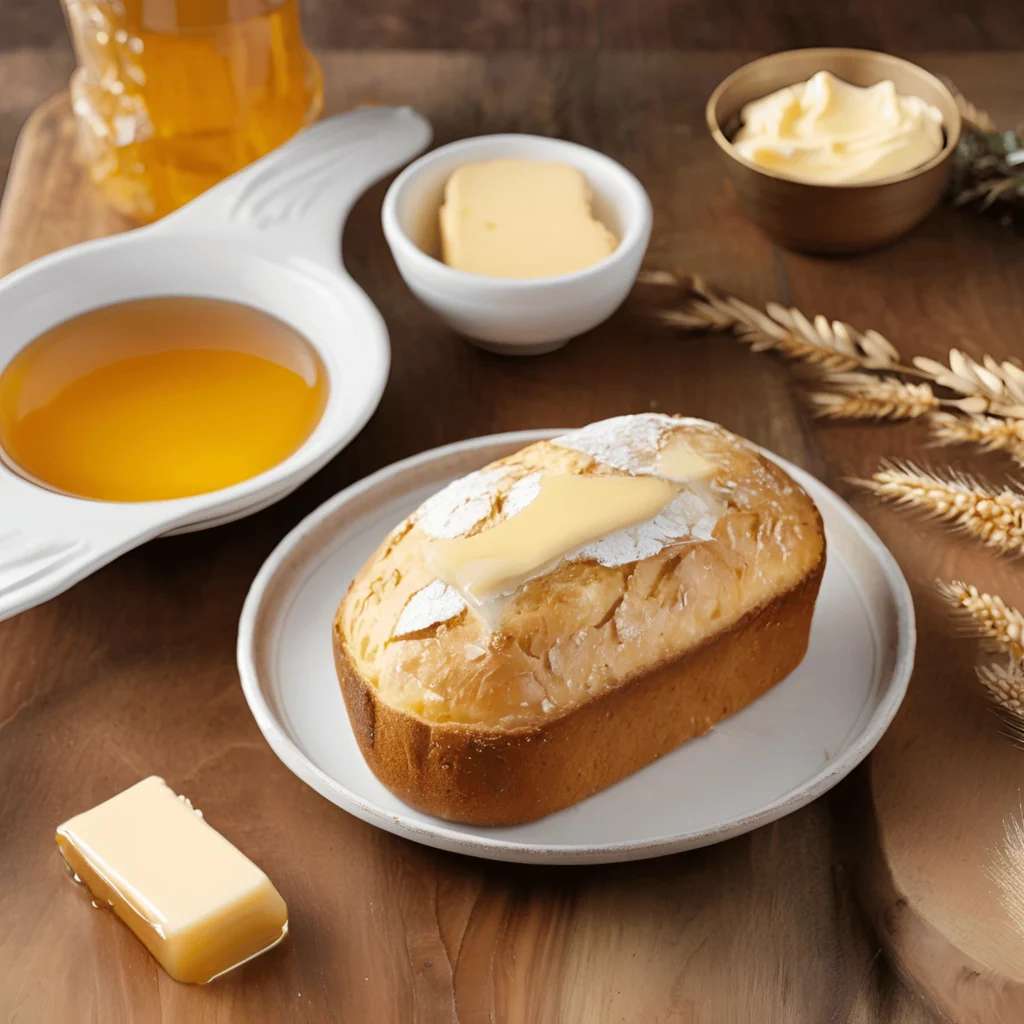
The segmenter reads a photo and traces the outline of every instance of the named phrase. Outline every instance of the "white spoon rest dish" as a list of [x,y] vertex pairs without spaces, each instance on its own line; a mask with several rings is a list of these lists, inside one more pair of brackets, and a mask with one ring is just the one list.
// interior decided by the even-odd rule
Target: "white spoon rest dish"
[[352,204],[366,188],[422,151],[432,137],[428,122],[410,108],[365,108],[322,121],[163,220],[127,233],[74,246],[33,262],[0,280],[0,372],[20,349],[49,328],[88,310],[142,297],[180,295],[224,299],[257,308],[292,326],[318,351],[327,375],[327,402],[320,422],[297,452],[264,473],[222,490],[175,500],[124,503],[87,500],[39,487],[0,462],[0,620],[49,599],[122,553],[157,535],[200,529],[247,515],[283,497],[324,465],[356,435],[375,410],[387,380],[390,356],[387,329],[378,311],[345,271],[340,256],[342,227]]

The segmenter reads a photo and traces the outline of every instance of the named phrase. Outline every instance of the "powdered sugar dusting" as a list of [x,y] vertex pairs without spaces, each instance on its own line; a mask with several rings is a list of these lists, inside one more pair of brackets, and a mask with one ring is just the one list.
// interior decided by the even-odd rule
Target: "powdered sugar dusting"
[[508,491],[502,508],[505,518],[510,518],[525,509],[540,493],[543,473],[536,472],[516,481]]
[[649,520],[617,531],[599,540],[589,543],[566,557],[569,561],[591,560],[608,567],[615,567],[657,556],[667,545],[689,539],[709,540],[718,517],[700,496],[684,490],[665,506],[662,510]]
[[437,539],[450,539],[462,536],[490,515],[494,501],[493,485],[504,475],[503,470],[483,470],[473,472],[451,483],[425,502],[417,514],[417,523],[428,536]]
[[553,440],[553,444],[583,453],[608,466],[633,475],[656,475],[659,450],[666,434],[685,421],[664,414],[647,413],[615,417],[594,423]]
[[399,638],[448,621],[460,614],[466,607],[465,602],[457,590],[438,579],[413,594],[406,604],[392,632],[392,638]]
[[723,503],[715,494],[706,481],[696,480],[690,483],[690,492],[701,501],[705,507],[706,511],[691,527],[690,534],[693,539],[703,541],[710,541],[719,518],[724,512],[726,507]]

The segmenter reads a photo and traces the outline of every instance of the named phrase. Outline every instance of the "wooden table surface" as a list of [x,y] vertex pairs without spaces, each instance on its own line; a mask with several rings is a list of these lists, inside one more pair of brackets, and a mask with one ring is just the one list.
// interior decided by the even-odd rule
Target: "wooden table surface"
[[[319,49],[421,48],[467,50],[542,49],[553,50],[606,49],[680,50],[783,49],[805,46],[854,46],[898,52],[919,51],[1014,50],[1024,46],[1024,7],[1016,0],[853,0],[788,0],[784,3],[752,3],[748,0],[631,0],[467,0],[298,0],[307,41]],[[68,51],[67,29],[59,0],[0,0],[0,51],[31,47]],[[210,6],[236,7],[221,0],[205,0]],[[167,0],[146,0],[159,9]]]
[[[975,693],[970,650],[926,600],[932,578],[962,574],[1021,603],[1020,570],[855,495],[846,478],[870,472],[880,455],[918,454],[924,436],[915,426],[820,426],[807,418],[788,368],[721,337],[681,338],[651,322],[651,296],[638,291],[610,321],[558,353],[536,359],[508,360],[473,349],[430,318],[401,283],[381,235],[379,185],[354,208],[344,239],[344,259],[389,323],[394,357],[391,378],[376,416],[349,448],[299,491],[271,509],[224,528],[147,544],[48,603],[0,626],[0,1010],[8,1022],[366,1021],[371,1022],[889,1022],[919,1024],[934,1019],[882,954],[880,939],[931,1001],[962,1020],[1022,1021],[1020,947],[1005,920],[967,915],[944,892],[963,881],[976,899],[993,901],[982,858],[1004,817],[1018,811],[1024,764]],[[244,703],[234,664],[235,625],[247,587],[263,559],[291,525],[337,490],[382,465],[429,447],[488,432],[574,423],[652,409],[712,418],[806,467],[852,499],[895,551],[919,599],[922,658],[906,707],[870,763],[823,800],[753,833],[704,850],[637,864],[575,869],[504,866],[436,852],[376,830],[330,805],[288,772],[267,747]],[[851,259],[818,259],[777,250],[739,215],[702,126],[704,100],[714,85],[750,54],[327,54],[328,111],[362,102],[413,102],[434,122],[436,142],[487,131],[524,130],[572,138],[618,157],[646,183],[656,210],[648,266],[702,274],[755,303],[776,299],[883,331],[909,353],[941,356],[951,343],[1002,357],[1021,352],[1024,335],[1024,263],[1020,239],[991,220],[943,209],[890,249]],[[285,945],[206,989],[172,982],[112,914],[94,911],[65,876],[52,840],[56,824],[150,773],[161,773],[272,876],[290,905],[292,933]],[[66,103],[58,99],[31,120],[0,215],[0,273],[63,245],[125,226],[99,205],[70,159],[71,131]],[[950,76],[1003,123],[1024,109],[1021,54],[924,56],[921,63]],[[28,54],[0,60],[0,113],[62,75]],[[952,450],[949,462],[997,475],[1007,469],[999,460]],[[981,781],[958,753],[967,746],[985,763]]]

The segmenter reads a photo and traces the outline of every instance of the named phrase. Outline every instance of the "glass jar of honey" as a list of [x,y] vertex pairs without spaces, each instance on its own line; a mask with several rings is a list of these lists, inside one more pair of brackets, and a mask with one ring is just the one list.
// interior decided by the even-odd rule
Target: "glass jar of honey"
[[319,65],[303,43],[297,0],[63,0],[78,63],[71,82],[71,99],[78,127],[80,149],[92,179],[120,211],[147,222],[174,210],[220,180],[273,149],[318,116],[322,103],[322,78]]

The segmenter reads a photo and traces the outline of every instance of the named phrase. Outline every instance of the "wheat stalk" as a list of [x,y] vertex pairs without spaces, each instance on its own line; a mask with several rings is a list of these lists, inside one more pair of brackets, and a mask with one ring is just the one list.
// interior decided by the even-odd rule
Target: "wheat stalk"
[[987,690],[990,699],[999,707],[1019,720],[1024,720],[1024,664],[1018,659],[1009,657],[1002,661],[975,667],[976,674],[983,687]]
[[659,269],[642,268],[638,273],[636,279],[638,284],[645,285],[677,287],[682,282],[671,272]]
[[874,377],[866,373],[832,373],[824,379],[833,390],[808,394],[807,398],[817,416],[832,419],[844,419],[907,420],[927,415],[940,408],[940,402],[928,383],[907,383],[895,377]]
[[1004,451],[1024,466],[1024,418],[1002,418],[977,415],[958,416],[945,412],[935,412],[929,418],[933,439],[940,444],[976,444],[986,451]]
[[1024,418],[1024,368],[1009,360],[999,362],[986,354],[980,363],[954,347],[949,353],[948,365],[925,357],[914,357],[913,362],[914,368],[937,385],[961,395],[961,399],[949,400],[947,404],[966,414],[993,414],[1001,417]]
[[981,637],[991,642],[996,648],[1009,654],[1016,660],[1024,659],[1024,615],[1017,609],[1006,604],[1001,597],[979,591],[974,585],[958,580],[936,582],[937,589],[946,602],[951,605],[969,634]]
[[658,315],[662,322],[688,330],[700,329],[731,332],[755,351],[776,351],[791,359],[806,362],[826,371],[841,372],[862,369],[914,372],[913,368],[900,366],[900,354],[882,334],[872,330],[862,332],[842,321],[830,321],[820,313],[809,320],[799,309],[785,307],[777,303],[768,303],[763,312],[735,297],[721,292],[696,275],[684,283],[663,271],[645,272],[641,281],[651,284],[672,284],[686,288],[687,293],[681,309],[661,311]]
[[936,581],[938,592],[953,609],[967,634],[983,638],[991,648],[1004,654],[1005,659],[975,667],[977,677],[993,702],[1014,717],[1014,736],[1020,741],[1024,736],[1024,614],[1008,604],[999,596],[979,591],[977,587],[959,580]]
[[[922,390],[913,402],[905,391],[888,414],[870,410],[888,405],[879,388],[872,388],[870,373],[855,385],[849,375],[855,371],[884,372],[912,377],[927,383],[936,403],[964,414],[1006,418],[1024,418],[1024,368],[1012,360],[1000,362],[985,354],[980,363],[957,348],[950,349],[947,363],[919,356],[905,366],[896,347],[876,330],[861,331],[842,321],[830,320],[819,313],[810,319],[798,309],[769,302],[762,311],[714,287],[698,276],[682,280],[665,271],[645,271],[638,279],[647,284],[676,287],[684,291],[681,307],[657,313],[661,322],[687,330],[729,331],[756,351],[772,351],[816,367],[839,392],[866,400],[842,404],[837,399],[812,400],[830,418],[911,418],[903,413],[931,401]],[[935,386],[953,394],[946,398],[934,394]],[[887,380],[890,401],[896,398],[891,378]],[[846,374],[844,382],[835,378]]]
[[995,490],[966,475],[954,474],[947,478],[922,469],[911,462],[885,461],[870,479],[854,481],[879,497],[900,506],[921,511],[979,540],[987,546],[1006,554],[1020,554],[1024,549],[1024,494],[1008,487]]

